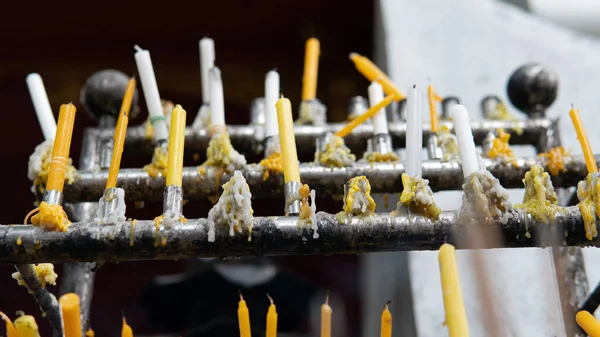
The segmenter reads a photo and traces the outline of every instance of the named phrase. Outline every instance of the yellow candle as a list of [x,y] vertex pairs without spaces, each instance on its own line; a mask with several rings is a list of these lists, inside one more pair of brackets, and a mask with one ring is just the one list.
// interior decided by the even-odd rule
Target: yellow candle
[[393,95],[390,95],[385,97],[382,101],[376,104],[371,107],[364,113],[351,121],[345,126],[334,135],[341,137],[344,137],[350,133],[351,133],[353,129],[375,115],[379,111],[391,103],[395,98]]
[[593,315],[586,311],[579,311],[576,316],[576,320],[579,326],[591,337],[600,337],[600,322],[597,321]]
[[23,315],[16,319],[14,323],[17,331],[20,337],[41,337],[38,330],[38,326],[33,316],[29,315]]
[[124,337],[133,337],[133,333],[132,328],[128,325],[124,316],[123,315],[122,330],[121,336]]
[[12,321],[4,313],[0,312],[0,318],[5,321],[6,325],[6,333],[7,337],[19,337],[19,333],[18,333],[16,328]]
[[183,157],[184,151],[185,132],[186,120],[186,112],[180,105],[176,105],[174,109],[171,111],[170,134],[168,148],[167,170],[166,183],[167,186],[182,186]]
[[439,254],[439,263],[441,278],[445,315],[445,322],[447,326],[450,337],[468,337],[469,333],[468,324],[462,296],[462,294],[457,265],[455,247],[449,244],[444,244],[440,247]]
[[240,298],[238,310],[238,316],[240,333],[240,337],[251,337],[251,333],[249,313],[246,303],[243,298],[242,294],[240,292]]
[[584,156],[588,173],[596,173],[598,170],[595,158],[593,153],[585,131],[580,118],[578,110],[572,108],[569,113],[571,119],[576,131],[577,137],[580,143]]
[[266,337],[276,337],[277,335],[277,324],[278,316],[276,310],[276,306],[275,306],[272,298],[267,294],[268,297],[270,302],[270,305],[268,309],[266,327]]
[[74,293],[68,293],[60,297],[59,302],[61,308],[63,323],[63,327],[64,337],[80,337],[82,333],[81,330],[80,305],[80,300],[78,295]]
[[292,110],[290,101],[282,96],[276,103],[276,107],[278,119],[279,133],[285,183],[292,182],[300,182],[299,166],[295,139],[292,115]]
[[380,336],[383,337],[391,337],[392,335],[392,316],[389,310],[389,305],[392,301],[386,303],[386,305],[382,313],[381,318],[381,331]]
[[128,115],[131,108],[132,101],[135,90],[136,84],[135,78],[130,78],[129,82],[128,82],[121,106],[120,113],[114,135],[114,145],[110,168],[106,188],[115,188],[117,183],[117,179],[121,161],[128,122]]
[[437,132],[438,128],[438,116],[436,106],[437,103],[442,101],[442,97],[437,94],[434,90],[432,85],[430,83],[428,86],[428,97],[430,114],[431,124],[431,132],[433,133]]
[[60,110],[56,134],[52,154],[52,158],[48,174],[48,178],[46,188],[48,190],[56,190],[62,192],[64,184],[65,173],[69,156],[70,147],[75,117],[76,107],[70,103],[61,105]]
[[327,294],[326,300],[324,304],[322,305],[321,310],[321,337],[331,337],[331,328],[332,308],[328,305],[329,294]]
[[307,39],[305,50],[304,69],[303,81],[302,100],[307,101],[312,100],[316,98],[316,93],[318,73],[318,69],[320,50],[320,43],[318,39],[314,38]]
[[380,83],[384,90],[387,95],[394,95],[395,100],[398,101],[405,98],[405,96],[385,74],[372,62],[367,58],[356,53],[351,53],[350,58],[354,63],[357,70],[371,82],[376,80]]

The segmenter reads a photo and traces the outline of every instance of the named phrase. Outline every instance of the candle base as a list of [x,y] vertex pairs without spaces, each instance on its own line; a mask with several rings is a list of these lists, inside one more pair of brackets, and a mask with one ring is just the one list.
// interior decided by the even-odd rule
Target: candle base
[[384,154],[388,153],[393,152],[392,142],[389,134],[378,134],[367,140],[367,152]]
[[166,187],[164,191],[163,206],[163,213],[164,219],[163,223],[168,226],[172,226],[178,223],[183,217],[182,211],[183,203],[183,194],[181,186],[172,185]]
[[99,224],[115,224],[126,220],[125,213],[126,207],[124,197],[125,194],[123,188],[109,188],[104,191],[104,195],[99,199],[98,207],[94,221]]
[[[365,97],[359,96],[355,96],[350,99],[348,107],[348,112],[347,119],[350,121],[356,118],[364,113],[368,110],[369,106],[368,101]],[[371,124],[370,118],[362,124]]]
[[43,196],[43,201],[51,205],[62,205],[63,199],[63,193],[57,190],[46,190]]
[[301,182],[287,182],[284,186],[285,209],[284,210],[286,215],[299,215],[301,205],[299,195],[299,191],[301,186]]
[[192,129],[194,130],[198,130],[203,128],[209,125],[210,117],[210,107],[209,103],[204,102],[198,111],[198,112],[192,124]]
[[439,160],[443,158],[443,153],[442,149],[438,144],[438,139],[437,135],[433,134],[431,134],[427,142],[427,151],[429,159],[434,160]]
[[265,107],[266,105],[264,97],[259,97],[252,100],[250,107],[250,125],[264,125],[266,116],[265,113]]
[[264,139],[264,144],[263,144],[265,149],[264,154],[264,158],[268,158],[274,153],[281,153],[281,147],[279,137],[278,135],[274,135],[276,136],[271,136]]
[[321,125],[326,125],[327,121],[327,114],[326,116],[327,109],[325,105],[315,98],[315,99],[308,101],[302,101],[300,105],[299,112],[299,117],[297,121],[298,124]]

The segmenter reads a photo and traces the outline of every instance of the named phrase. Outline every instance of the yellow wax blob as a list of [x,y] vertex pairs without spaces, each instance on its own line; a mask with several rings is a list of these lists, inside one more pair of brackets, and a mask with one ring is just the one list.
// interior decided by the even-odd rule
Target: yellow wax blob
[[465,182],[462,187],[464,192],[463,203],[461,209],[461,213],[467,213],[471,217],[481,218],[502,216],[504,212],[512,210],[512,205],[510,201],[508,192],[501,186],[499,181],[488,170],[481,170],[473,173],[467,177]]
[[579,201],[579,208],[582,214],[587,239],[591,240],[596,237],[598,233],[597,230],[596,217],[600,215],[600,179],[598,179],[598,174],[588,174],[586,180],[580,181],[577,187],[577,194]]
[[36,322],[34,317],[30,315],[23,315],[18,318],[14,321],[15,327],[19,334],[19,337],[40,337],[38,326]]
[[64,210],[61,205],[52,204],[42,201],[37,209],[35,209],[27,215],[24,222],[27,223],[28,217],[37,211],[37,214],[31,216],[31,222],[33,225],[41,227],[48,230],[65,232],[67,228],[71,223],[68,218]]
[[236,151],[232,146],[228,132],[220,132],[213,135],[209,143],[206,154],[207,159],[201,166],[208,166],[219,167],[230,173],[238,169],[241,169],[246,163],[245,157]]
[[4,313],[0,312],[0,318],[5,321],[6,325],[6,333],[7,337],[19,337],[18,331],[17,331],[15,326],[8,316],[7,317]]
[[346,214],[359,215],[367,214],[372,215],[374,213],[376,206],[375,202],[370,194],[371,188],[369,181],[365,176],[358,176],[353,178],[347,183],[347,187],[345,190],[344,202],[343,209]]
[[457,139],[455,135],[451,133],[450,128],[446,125],[442,125],[437,132],[438,139],[437,143],[438,147],[442,150],[443,155],[442,160],[445,161],[449,161],[460,160],[460,154]]
[[550,151],[539,154],[539,156],[545,159],[545,164],[548,170],[552,176],[556,176],[562,173],[566,172],[565,161],[566,157],[570,156],[570,152],[566,150],[561,146],[550,149]]
[[[42,263],[35,265],[35,271],[36,277],[41,286],[44,287],[48,284],[52,285],[56,285],[56,280],[58,276],[54,271],[54,265],[51,263]],[[19,286],[26,286],[26,285],[20,273],[16,272],[12,274],[12,278],[16,280]]]
[[[28,176],[33,182],[33,188],[37,190],[42,195],[46,190],[46,184],[48,179],[48,175],[52,159],[53,141],[47,141],[37,146],[34,152],[30,157],[29,164]],[[77,171],[72,164],[72,160],[70,157],[67,161],[67,165],[65,171],[65,176],[64,178],[67,184],[72,184],[75,180],[77,176]]]
[[266,158],[265,158],[258,163],[263,168],[264,172],[263,177],[263,181],[267,180],[271,174],[281,174],[283,171],[283,164],[281,152],[273,152]]
[[538,165],[534,165],[525,175],[523,182],[525,186],[525,193],[523,203],[515,205],[516,208],[522,208],[532,215],[537,220],[543,222],[547,222],[555,217],[556,213],[562,211],[561,207],[557,206],[558,200],[548,173],[544,171],[542,166]]
[[85,336],[86,337],[95,337],[95,334],[91,327],[86,331]]
[[318,151],[316,154],[315,162],[323,166],[332,168],[333,167],[342,167],[349,166],[353,165],[357,158],[352,154],[350,149],[346,146],[342,137],[336,135],[332,135],[328,142],[326,143],[325,147],[325,151]]
[[436,204],[433,197],[433,193],[428,184],[428,180],[426,179],[412,177],[405,173],[402,174],[403,191],[400,197],[395,214],[400,213],[406,213],[407,210],[433,219],[437,219],[442,211]]
[[369,152],[365,154],[365,158],[368,162],[372,163],[379,162],[395,162],[399,161],[399,159],[398,155],[394,152],[383,153],[373,152]]
[[159,176],[166,176],[167,168],[168,154],[166,149],[158,145],[154,150],[152,159],[151,163],[143,167],[143,170],[147,172],[150,177],[155,178]]
[[502,162],[511,164],[516,167],[518,166],[517,159],[514,154],[513,150],[509,147],[510,134],[506,133],[503,129],[497,129],[497,137],[493,141],[492,147],[487,154],[487,157],[493,159],[499,158]]

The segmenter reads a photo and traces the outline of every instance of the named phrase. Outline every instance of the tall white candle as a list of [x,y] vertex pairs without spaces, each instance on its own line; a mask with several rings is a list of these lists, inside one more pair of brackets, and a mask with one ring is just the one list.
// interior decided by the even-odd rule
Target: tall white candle
[[453,122],[458,143],[462,165],[463,174],[465,178],[474,172],[479,170],[478,160],[471,128],[467,109],[462,105],[457,104],[452,107],[450,111],[453,119]]
[[278,118],[276,108],[276,103],[279,97],[280,83],[280,77],[277,71],[271,70],[266,74],[265,81],[265,137],[277,136],[279,132],[278,127]]
[[[374,135],[381,134],[389,134],[387,122],[387,117],[385,112],[385,108],[380,110],[371,118],[374,130]],[[368,92],[369,102],[370,106],[373,106],[380,102],[384,99],[384,92],[382,86],[378,82],[374,81],[368,86]]]
[[160,98],[159,92],[149,51],[143,49],[136,45],[134,48],[136,49],[135,58],[139,75],[140,77],[143,91],[151,122],[154,128],[154,136],[156,142],[160,141],[167,140],[169,136]]
[[212,127],[219,126],[225,126],[224,105],[224,98],[222,81],[221,77],[221,73],[218,67],[214,67],[209,70],[210,105],[210,113],[211,125]]
[[54,139],[57,126],[55,118],[52,111],[42,78],[38,73],[31,73],[26,77],[26,81],[36,114],[44,136],[45,140],[49,140]]
[[199,41],[200,59],[201,82],[202,94],[202,98],[203,104],[208,104],[210,99],[209,78],[209,70],[214,67],[215,53],[214,40],[208,37],[204,37]]
[[407,101],[406,126],[407,124],[406,137],[406,173],[412,177],[422,177],[422,129],[422,99],[421,94],[414,86],[408,93]]

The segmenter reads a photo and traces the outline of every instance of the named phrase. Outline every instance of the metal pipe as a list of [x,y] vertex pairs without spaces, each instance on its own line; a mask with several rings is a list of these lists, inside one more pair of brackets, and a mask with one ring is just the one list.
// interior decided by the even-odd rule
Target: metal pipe
[[[369,179],[373,193],[397,193],[402,191],[401,175],[404,171],[404,164],[357,162],[352,167],[342,168],[329,168],[310,163],[300,164],[301,181],[317,191],[317,195],[343,195],[343,184],[353,177],[364,175]],[[126,201],[155,200],[162,200],[165,183],[164,177],[152,178],[142,169],[122,169],[119,173],[119,186],[125,190]],[[231,174],[221,174],[220,170],[208,167],[202,175],[196,167],[184,167],[183,172],[183,192],[185,200],[202,199],[219,194],[221,185],[230,179]],[[97,201],[103,194],[108,174],[107,170],[97,171],[81,171],[73,184],[65,185],[64,197],[67,202],[86,201]],[[461,167],[458,162],[423,161],[423,177],[428,180],[434,191],[447,190],[460,190],[464,181]],[[517,167],[486,159],[482,159],[488,170],[499,179],[504,188],[523,188],[522,180],[526,172],[535,164],[543,165],[543,161],[538,157],[517,159]],[[283,175],[274,173],[264,182],[262,168],[256,165],[248,165],[242,171],[254,197],[259,198],[283,194]],[[562,187],[574,186],[588,174],[583,157],[574,155],[573,159],[565,162],[566,173],[552,177],[554,185]]]
[[[51,294],[48,290],[39,283],[35,270],[35,266],[32,264],[16,264],[15,266],[23,279],[29,292],[35,299],[43,313],[49,321],[54,330],[59,334],[62,330],[62,322],[59,304],[55,296]],[[19,263],[30,263],[27,261],[23,261]]]
[[[533,144],[540,145],[540,136],[544,134],[553,122],[549,119],[534,119],[530,120],[510,121],[494,121],[490,120],[478,121],[472,121],[471,125],[476,143],[480,145],[487,134],[491,130],[502,128],[511,134],[511,144],[518,145],[528,145]],[[231,125],[227,127],[232,144],[239,152],[260,154],[263,140],[263,127],[259,125]],[[345,123],[334,123],[325,125],[294,125],[294,131],[298,150],[300,155],[312,155],[315,150],[315,142],[317,137],[328,132],[334,133],[344,127]],[[128,128],[124,151],[142,151],[150,155],[155,148],[151,138],[146,137],[144,126],[137,126]],[[355,153],[361,153],[365,151],[367,140],[373,136],[373,126],[368,124],[360,125],[344,138],[346,144]],[[210,137],[207,129],[194,130],[190,126],[186,130],[185,149],[205,149],[210,141]],[[406,126],[404,122],[388,123],[390,136],[395,147],[404,147],[405,143]],[[113,131],[109,129],[94,129],[90,131],[99,133],[101,139],[107,139],[113,137]],[[430,125],[423,124],[424,139],[430,135]],[[446,122],[451,126],[451,122]]]
[[[242,256],[293,255],[346,253],[352,254],[381,251],[437,250],[442,243],[449,242],[456,244],[461,248],[460,242],[464,242],[463,234],[468,233],[470,222],[458,221],[456,212],[445,212],[435,221],[419,216],[391,216],[387,214],[379,214],[368,219],[357,217],[352,218],[345,223],[339,223],[337,215],[321,212],[317,214],[319,239],[314,239],[309,229],[298,227],[298,217],[255,217],[250,240],[246,234],[231,237],[227,228],[217,228],[216,242],[207,242],[208,224],[206,219],[191,219],[170,228],[163,226],[157,228],[153,220],[131,222],[127,221],[112,225],[100,225],[94,222],[73,223],[66,232],[49,231],[29,225],[16,225],[0,226],[0,237],[5,238],[0,243],[0,263],[24,263],[82,261],[108,262],[134,260],[186,259],[202,257],[228,258]],[[515,211],[506,214],[501,218],[491,218],[477,225],[496,229],[503,234],[503,239],[496,242],[497,246],[484,248],[517,247],[580,246],[600,246],[600,238],[586,239],[583,221],[578,207],[573,206],[557,214],[553,223],[539,223],[527,214]],[[15,243],[20,238],[22,245]]]

